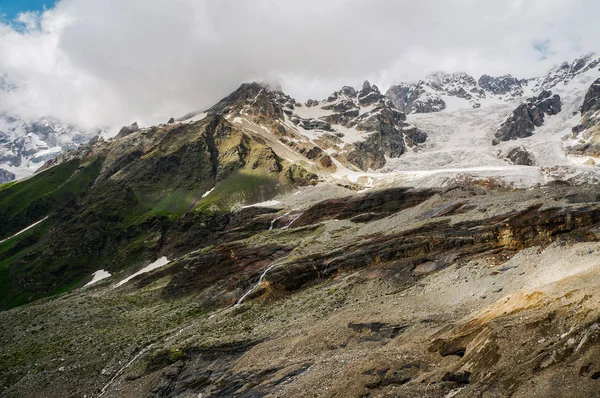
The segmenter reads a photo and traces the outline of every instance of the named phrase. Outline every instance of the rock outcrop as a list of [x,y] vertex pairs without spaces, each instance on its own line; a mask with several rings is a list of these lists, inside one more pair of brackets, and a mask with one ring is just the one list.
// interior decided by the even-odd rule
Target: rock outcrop
[[523,147],[517,147],[513,148],[512,147],[504,157],[509,160],[512,164],[516,165],[520,165],[531,166],[535,165],[535,160],[532,154]]
[[518,106],[495,134],[492,144],[496,145],[503,141],[514,140],[531,136],[536,128],[543,124],[545,115],[556,115],[561,111],[562,103],[559,95],[554,95],[549,91],[543,91],[537,97],[531,98]]
[[497,77],[493,77],[488,75],[482,75],[478,81],[478,85],[487,92],[497,95],[509,95],[514,98],[523,95],[523,87],[526,83],[526,80],[518,79],[510,75],[506,75]]
[[581,114],[582,118],[578,125],[572,129],[572,138],[579,138],[580,143],[568,148],[568,153],[575,156],[590,156],[596,158],[600,157],[600,117],[597,112],[600,111],[600,79],[597,79],[589,88],[585,96],[583,104],[581,108]]
[[12,173],[6,170],[0,168],[0,184],[12,181],[15,179],[15,174]]

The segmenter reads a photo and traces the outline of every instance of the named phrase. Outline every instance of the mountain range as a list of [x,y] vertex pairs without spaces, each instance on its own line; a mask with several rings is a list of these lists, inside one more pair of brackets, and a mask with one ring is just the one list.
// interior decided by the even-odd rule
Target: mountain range
[[325,99],[300,103],[276,87],[248,82],[207,110],[155,126],[124,126],[114,138],[95,130],[92,135],[47,117],[32,123],[3,115],[0,161],[5,182],[0,187],[0,395],[8,397],[35,396],[154,397],[370,396],[499,397],[595,396],[600,372],[598,331],[600,211],[598,186],[600,85],[600,57],[590,54],[556,67],[535,79],[435,73],[416,83],[399,83],[384,93],[368,82],[357,88],[345,85]]

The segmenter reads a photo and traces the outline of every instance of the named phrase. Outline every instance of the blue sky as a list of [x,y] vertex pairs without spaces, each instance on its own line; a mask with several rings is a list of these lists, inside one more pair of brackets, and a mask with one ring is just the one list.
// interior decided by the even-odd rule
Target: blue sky
[[0,0],[0,15],[7,19],[12,19],[22,12],[35,11],[42,11],[44,7],[48,8],[52,8],[57,1],[58,0]]

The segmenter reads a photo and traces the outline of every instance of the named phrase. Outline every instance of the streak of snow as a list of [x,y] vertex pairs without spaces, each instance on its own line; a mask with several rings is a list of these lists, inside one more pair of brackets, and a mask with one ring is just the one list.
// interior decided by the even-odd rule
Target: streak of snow
[[208,196],[215,188],[214,187],[204,193],[202,196],[202,198],[204,198]]
[[47,219],[49,217],[47,216],[42,219],[41,220],[34,223],[22,230],[9,237],[4,239],[0,241],[0,243],[2,243],[11,239],[23,233],[41,223]]
[[193,123],[204,119],[207,115],[207,113],[203,112],[181,121],[181,123]]
[[168,257],[163,256],[132,275],[128,277],[117,283],[115,287],[117,287],[121,286],[129,281],[134,278],[142,274],[147,273],[151,271],[161,267],[168,264],[170,261],[166,258]]
[[274,206],[280,204],[280,202],[276,200],[268,200],[270,201],[266,201],[249,205],[245,206],[241,207],[243,208],[258,207],[267,207]]

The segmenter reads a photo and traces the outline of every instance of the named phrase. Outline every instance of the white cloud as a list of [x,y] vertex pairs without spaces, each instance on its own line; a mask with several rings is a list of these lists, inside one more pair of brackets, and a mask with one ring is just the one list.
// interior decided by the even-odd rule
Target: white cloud
[[[417,0],[409,1],[375,0],[306,0],[299,2],[256,0],[249,2],[230,0],[62,0],[52,9],[39,14],[22,14],[16,28],[0,24],[0,71],[18,82],[20,90],[0,97],[0,108],[29,117],[47,114],[85,126],[118,126],[136,121],[148,125],[209,106],[234,89],[243,81],[258,80],[280,81],[285,91],[301,100],[324,97],[344,84],[359,85],[366,77],[384,88],[389,85],[404,80],[414,80],[433,70],[464,71],[474,75],[511,73],[520,77],[538,75],[554,64],[597,49],[600,26],[594,19],[600,12],[600,3],[595,0],[513,0],[509,2],[493,0]],[[546,59],[533,46],[547,42]]]

